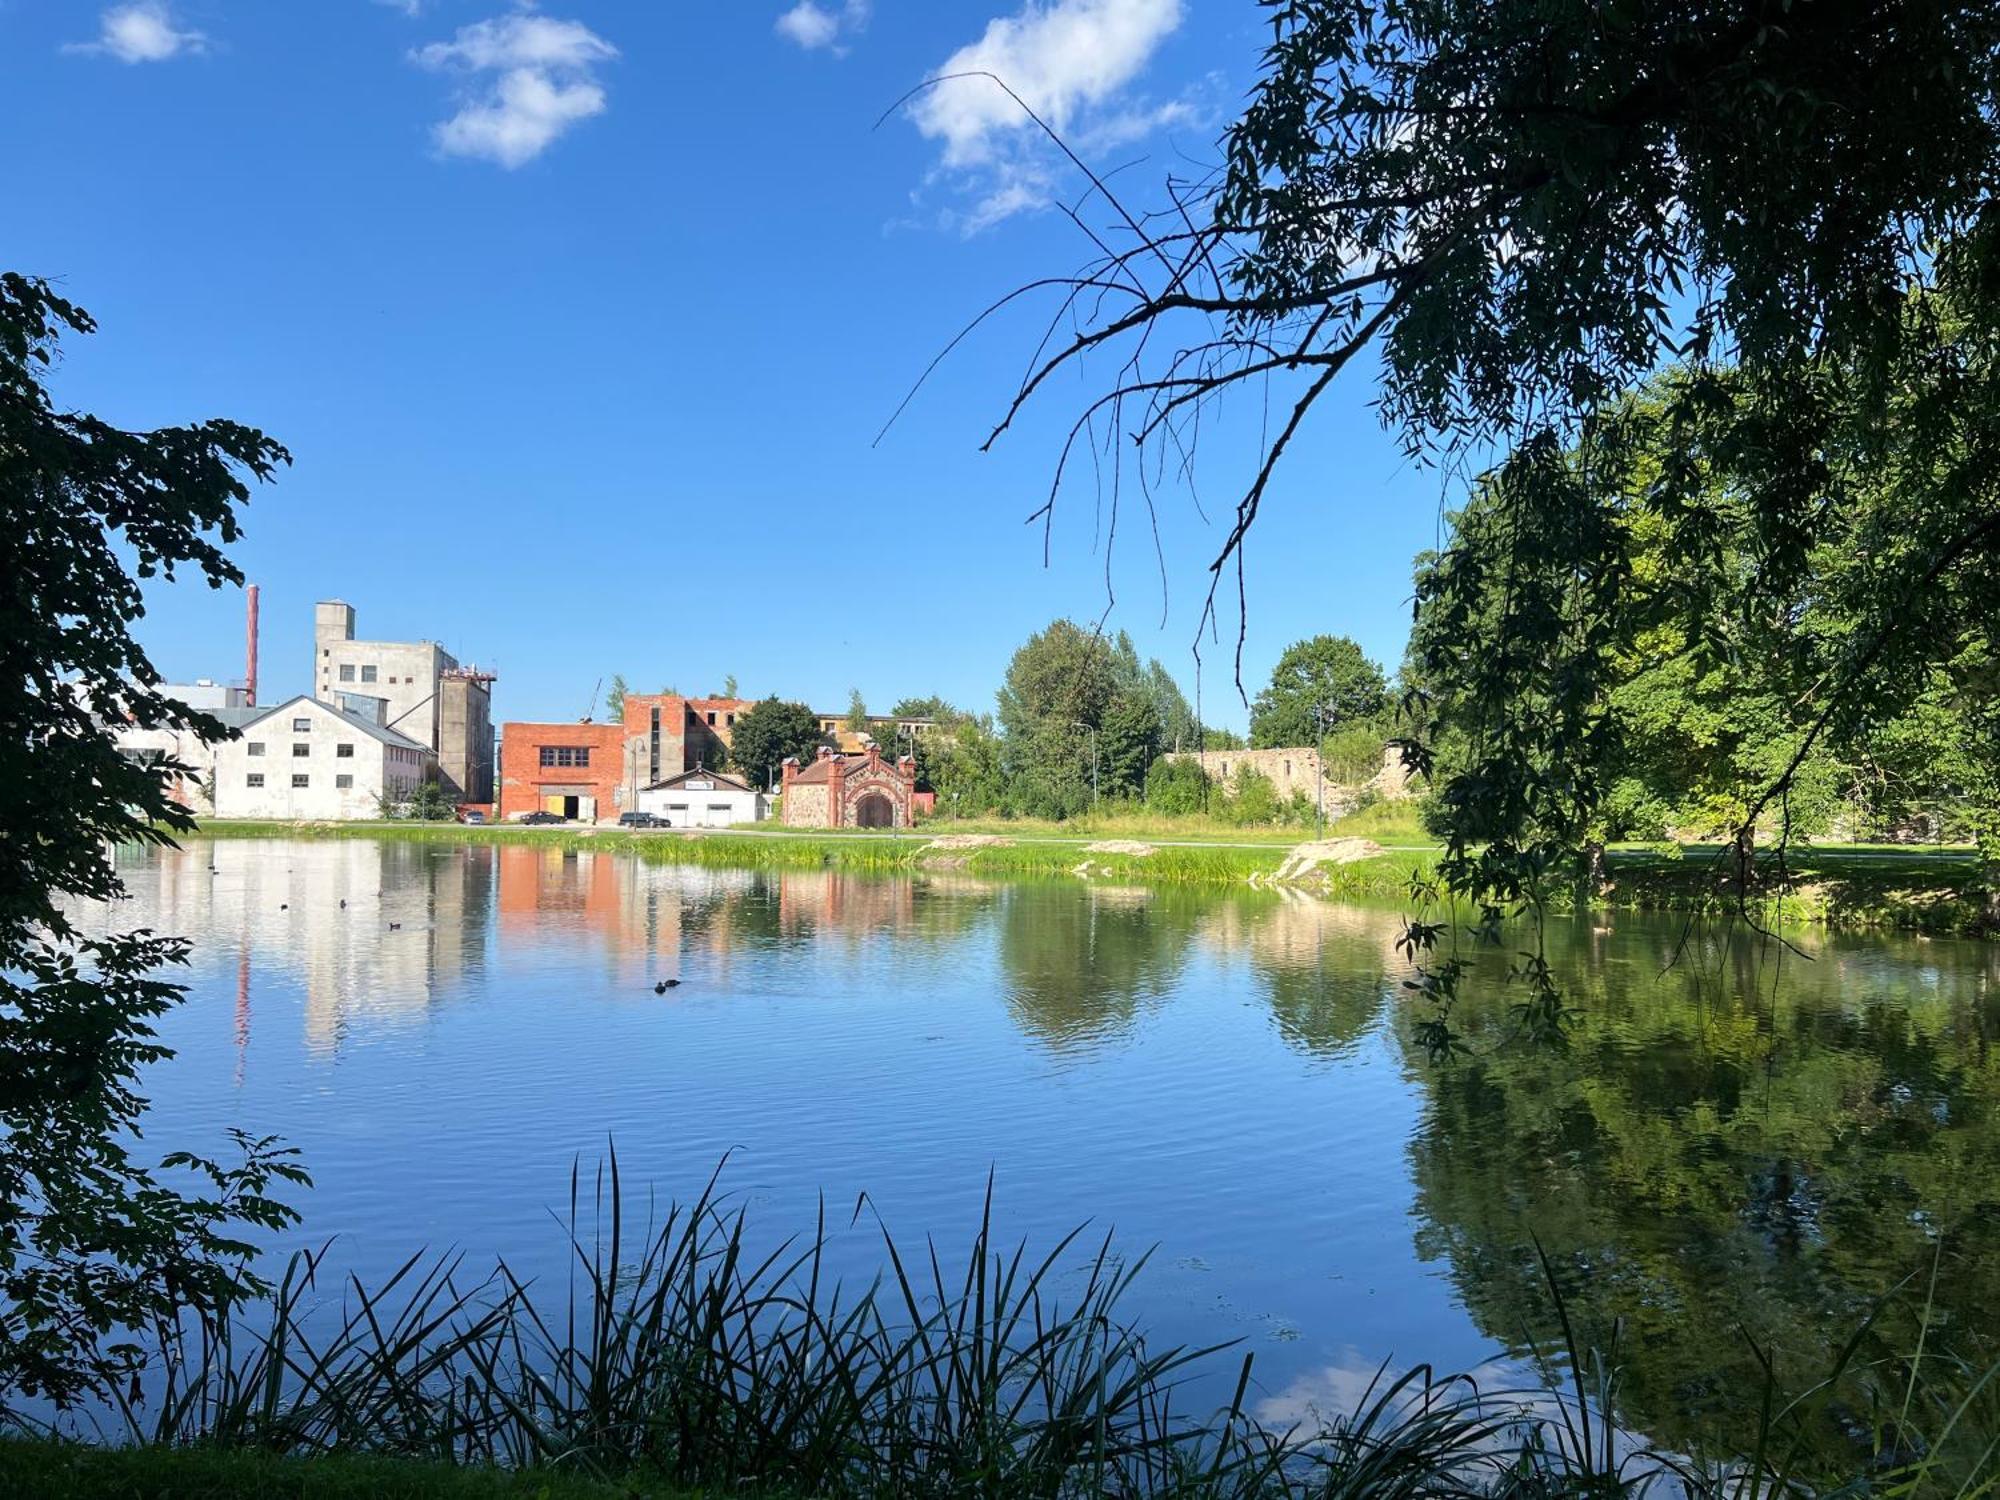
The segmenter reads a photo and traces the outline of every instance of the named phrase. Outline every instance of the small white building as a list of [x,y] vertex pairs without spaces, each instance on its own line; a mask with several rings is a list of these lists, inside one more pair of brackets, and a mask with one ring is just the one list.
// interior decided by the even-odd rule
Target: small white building
[[655,782],[638,792],[638,810],[663,818],[673,827],[726,827],[733,824],[763,821],[768,815],[768,797],[748,784],[731,776],[699,767]]
[[384,796],[393,803],[407,799],[435,770],[438,758],[430,748],[360,713],[301,695],[267,710],[240,728],[240,738],[215,747],[215,812],[221,818],[296,820],[366,820],[380,817]]

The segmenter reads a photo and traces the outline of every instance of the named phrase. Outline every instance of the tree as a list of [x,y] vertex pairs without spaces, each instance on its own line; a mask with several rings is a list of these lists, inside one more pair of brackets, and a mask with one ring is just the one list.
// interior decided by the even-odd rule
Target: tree
[[1189,815],[1206,810],[1210,802],[1211,782],[1198,761],[1163,757],[1154,762],[1146,778],[1145,799],[1149,810],[1165,816]]
[[1388,704],[1387,682],[1381,670],[1350,637],[1321,635],[1289,645],[1274,668],[1270,683],[1257,697],[1251,709],[1251,745],[1269,747],[1316,745],[1324,733],[1379,717]]
[[869,728],[869,717],[863,696],[858,688],[850,689],[850,700],[844,723],[845,728],[856,734],[865,734]]
[[1159,716],[1152,696],[1144,691],[1121,692],[1106,709],[1100,731],[1098,749],[1101,765],[1101,796],[1137,799],[1143,792],[1149,770],[1160,753],[1162,734]]
[[1076,815],[1091,805],[1096,732],[1118,689],[1119,651],[1112,642],[1067,620],[1057,620],[1023,644],[1013,656],[997,700],[1011,807],[1025,815],[1058,818]]
[[[1211,607],[1294,439],[1349,364],[1382,370],[1377,408],[1411,456],[1463,473],[1497,453],[1485,479],[1516,574],[1488,634],[1470,630],[1498,564],[1455,570],[1462,587],[1432,601],[1441,649],[1477,655],[1478,691],[1453,696],[1473,724],[1439,711],[1405,753],[1421,772],[1451,739],[1478,737],[1485,784],[1436,785],[1442,883],[1494,923],[1587,868],[1600,808],[1561,768],[1604,761],[1606,682],[1629,593],[1604,475],[1633,444],[1622,404],[1635,383],[1678,358],[1689,370],[1655,418],[1667,458],[1650,505],[1680,522],[1672,545],[1698,561],[1711,544],[1699,498],[1711,457],[1750,498],[1738,546],[1757,563],[1758,596],[1786,600],[1830,531],[1854,524],[1874,543],[1826,578],[1852,605],[1796,750],[1740,809],[1738,843],[1790,795],[1819,741],[1846,722],[1893,714],[1979,619],[2000,568],[2000,502],[1992,492],[2000,430],[1990,345],[2000,316],[2000,9],[1983,2],[1714,6],[1694,0],[1494,5],[1432,0],[1385,9],[1353,0],[1275,2],[1263,76],[1226,136],[1220,173],[1170,190],[1160,213],[1133,211],[1099,182],[1115,222],[1092,263],[1065,284],[1048,354],[1032,365],[994,435],[1073,363],[1116,372],[1085,396],[1040,515],[1052,516],[1072,456],[1131,440],[1135,473],[1193,474],[1193,446],[1221,398],[1240,388],[1273,414],[1212,567]],[[1856,518],[1836,488],[1858,455],[1899,490],[1873,523]],[[1445,963],[1419,977],[1445,1010],[1461,967]],[[1562,1008],[1543,965],[1529,963],[1540,1015]],[[1445,928],[1426,922],[1410,933],[1421,955]]]
[[629,689],[626,679],[620,674],[614,674],[606,698],[606,712],[610,721],[619,722],[623,720],[625,700]]
[[159,972],[186,961],[187,943],[142,932],[93,939],[78,932],[65,909],[68,900],[115,901],[123,889],[106,847],[118,843],[165,844],[194,825],[168,793],[189,768],[171,760],[130,763],[117,752],[113,724],[181,730],[211,744],[229,733],[215,720],[159,692],[159,675],[129,628],[143,612],[140,579],[175,579],[185,568],[213,587],[242,582],[222,548],[240,536],[236,509],[290,457],[263,433],[224,419],[136,434],[55,406],[42,381],[64,333],[89,334],[94,321],[40,280],[0,274],[0,490],[7,519],[0,536],[0,738],[0,1080],[0,1402],[16,1391],[66,1407],[123,1390],[143,1363],[133,1334],[195,1316],[214,1326],[241,1298],[261,1292],[241,1227],[282,1228],[296,1218],[268,1195],[274,1181],[303,1181],[303,1172],[268,1141],[238,1136],[246,1157],[232,1168],[175,1153],[162,1165],[191,1168],[206,1185],[192,1196],[168,1185],[133,1154],[146,1101],[136,1092],[140,1069],[167,1056],[152,1026],[183,994]]
[[731,760],[757,787],[768,787],[778,778],[783,761],[790,756],[807,763],[830,741],[821,729],[819,717],[806,706],[772,697],[761,700],[739,716],[732,732]]
[[722,696],[734,700],[738,694],[738,678],[732,673],[725,675],[722,691]]
[[453,821],[457,814],[457,806],[446,793],[437,775],[433,773],[420,782],[403,797],[397,798],[385,791],[378,797],[382,818],[391,820],[398,819],[416,821]]

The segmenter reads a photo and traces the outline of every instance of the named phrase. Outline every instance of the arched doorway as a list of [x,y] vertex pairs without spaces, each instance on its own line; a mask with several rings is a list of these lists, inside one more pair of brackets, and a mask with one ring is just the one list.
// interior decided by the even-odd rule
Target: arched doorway
[[863,828],[882,828],[894,826],[896,821],[894,805],[886,795],[878,792],[869,792],[860,797],[856,805],[856,824]]

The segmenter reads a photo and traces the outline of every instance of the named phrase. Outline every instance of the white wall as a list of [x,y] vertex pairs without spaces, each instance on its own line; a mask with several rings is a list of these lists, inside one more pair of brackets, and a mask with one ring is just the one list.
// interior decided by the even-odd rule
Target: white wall
[[[216,759],[216,815],[225,818],[293,820],[362,820],[380,817],[380,794],[387,790],[393,800],[401,800],[421,784],[434,758],[427,752],[387,744],[351,725],[319,704],[298,701],[243,729],[241,738],[218,747]],[[294,777],[305,777],[306,786],[293,786]],[[296,719],[308,723],[305,730],[294,729]],[[262,786],[251,786],[251,777],[262,777]]]
[[735,823],[762,821],[768,814],[768,800],[762,793],[743,791],[718,783],[711,791],[685,787],[642,790],[638,796],[638,810],[667,818],[673,827],[725,827]]

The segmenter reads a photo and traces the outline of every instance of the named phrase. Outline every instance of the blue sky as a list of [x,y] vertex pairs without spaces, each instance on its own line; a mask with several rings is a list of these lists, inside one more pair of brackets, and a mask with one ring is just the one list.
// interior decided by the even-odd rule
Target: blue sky
[[[914,0],[510,5],[506,0],[190,0],[136,5],[0,0],[0,107],[11,140],[8,266],[55,279],[100,322],[57,372],[58,399],[134,428],[224,415],[260,426],[293,449],[297,464],[250,506],[238,560],[263,590],[265,698],[305,686],[313,599],[347,598],[368,637],[429,637],[497,672],[500,718],[580,716],[598,679],[621,671],[635,687],[779,694],[837,707],[857,685],[874,706],[928,691],[985,710],[1015,645],[1058,614],[1090,620],[1105,608],[1105,565],[1087,482],[1061,501],[1046,569],[1040,532],[1022,521],[1041,500],[1082,384],[1062,381],[989,455],[978,451],[1039,335],[1031,316],[1000,318],[952,356],[880,445],[874,435],[931,356],[979,308],[1026,278],[1075,271],[1091,247],[1054,206],[1079,185],[988,88],[953,84],[876,126],[913,84],[968,63],[996,66],[1133,194],[1213,154],[1217,132],[1253,79],[1263,32],[1252,0]],[[1369,410],[1371,372],[1357,369],[1292,453],[1249,544],[1246,678],[1253,692],[1288,641],[1319,631],[1347,632],[1392,667],[1407,633],[1409,559],[1438,534],[1441,480],[1404,462]],[[1149,539],[1131,515],[1111,563],[1118,626],[1195,689],[1191,645],[1217,529],[1172,489],[1159,498],[1168,603]],[[170,678],[240,675],[242,598],[186,586],[155,592],[142,636]],[[1217,520],[1261,415],[1247,399],[1211,431],[1202,496]],[[1242,726],[1227,661],[1233,614],[1202,678],[1204,717]]]

